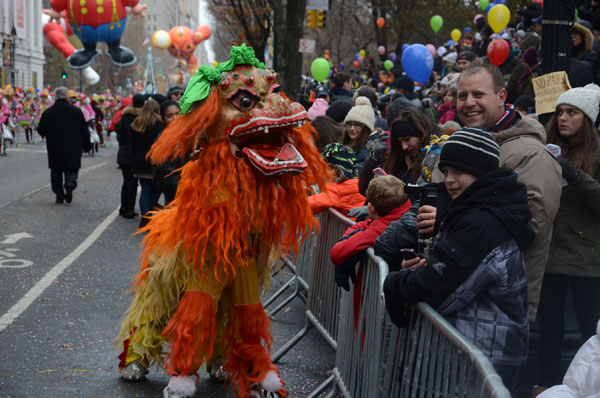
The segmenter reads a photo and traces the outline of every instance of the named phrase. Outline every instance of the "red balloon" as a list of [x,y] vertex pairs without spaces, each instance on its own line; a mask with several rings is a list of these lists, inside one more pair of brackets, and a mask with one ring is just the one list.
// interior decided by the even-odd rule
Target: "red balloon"
[[358,70],[360,66],[359,62],[355,60],[353,63],[354,70],[355,69],[357,69]]
[[508,43],[503,39],[496,39],[490,42],[488,46],[487,51],[488,58],[492,64],[498,66],[502,64],[507,58],[509,54],[510,49]]
[[378,17],[376,21],[376,25],[381,29],[385,24],[385,19],[382,17]]

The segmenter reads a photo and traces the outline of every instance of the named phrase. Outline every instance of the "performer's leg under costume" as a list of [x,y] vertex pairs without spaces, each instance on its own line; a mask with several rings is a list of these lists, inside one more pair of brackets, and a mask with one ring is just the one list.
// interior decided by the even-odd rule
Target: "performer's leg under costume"
[[[160,322],[149,322],[137,325],[129,340],[124,342],[124,351],[121,355],[120,368],[136,360],[150,362],[160,356],[162,339],[171,343],[171,351],[165,360],[165,367],[169,376],[187,376],[195,374],[202,364],[224,356],[226,362],[224,368],[242,397],[247,396],[253,383],[260,383],[262,387],[270,391],[279,391],[282,395],[286,394],[276,368],[271,362],[269,352],[271,346],[270,323],[260,303],[258,273],[255,260],[251,258],[245,267],[237,267],[236,276],[228,276],[223,272],[215,272],[208,270],[205,278],[199,279],[191,270],[185,286],[185,292],[177,304],[175,312],[170,316],[168,310],[164,311],[163,320],[168,316],[168,321],[159,338]],[[160,296],[164,295],[165,286],[157,286],[157,282],[164,279],[156,277],[152,268],[147,278],[137,289],[132,307],[142,304],[144,300],[136,300],[139,294],[145,295],[150,288]],[[157,318],[156,307],[152,308],[152,303],[148,303],[150,311],[143,316],[144,320]],[[224,343],[217,342],[217,329],[225,330]],[[141,312],[130,309],[130,316]],[[216,311],[218,305],[220,313]]]

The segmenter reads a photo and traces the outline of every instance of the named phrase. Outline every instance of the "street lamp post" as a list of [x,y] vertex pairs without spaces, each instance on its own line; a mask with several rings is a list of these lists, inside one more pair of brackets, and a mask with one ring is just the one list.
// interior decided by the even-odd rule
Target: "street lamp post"
[[11,83],[14,88],[15,85],[15,43],[17,33],[15,28],[13,24],[11,31],[11,43],[10,48],[11,56]]

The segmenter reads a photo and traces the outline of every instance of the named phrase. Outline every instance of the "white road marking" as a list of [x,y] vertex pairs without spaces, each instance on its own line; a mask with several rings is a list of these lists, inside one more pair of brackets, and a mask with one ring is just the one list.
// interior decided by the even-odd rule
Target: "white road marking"
[[[14,200],[8,202],[4,204],[0,205],[0,209],[11,204],[30,196],[44,189],[48,188],[52,185],[51,184],[47,184],[43,186],[35,189],[24,195]],[[108,164],[108,162],[101,162],[101,163],[84,168],[80,170],[78,175],[80,176],[85,174],[91,171]]]
[[0,244],[12,244],[17,242],[21,239],[26,238],[32,238],[34,237],[25,232],[20,232],[22,233],[18,233],[7,235],[3,235],[6,237]]
[[45,291],[60,274],[94,243],[107,228],[118,216],[118,209],[116,209],[104,219],[86,239],[72,252],[68,255],[50,270],[12,307],[0,318],[0,332],[10,325]]

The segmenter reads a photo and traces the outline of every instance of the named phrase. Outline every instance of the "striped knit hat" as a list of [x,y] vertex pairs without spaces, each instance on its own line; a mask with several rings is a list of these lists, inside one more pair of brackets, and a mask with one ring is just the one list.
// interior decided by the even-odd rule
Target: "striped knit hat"
[[453,133],[451,137],[445,142],[442,148],[438,167],[441,169],[447,166],[470,173],[478,177],[496,169],[499,167],[499,147],[492,134],[481,129],[469,127],[465,127]]
[[355,164],[355,155],[353,150],[349,147],[337,142],[333,142],[325,146],[321,154],[326,163],[336,166],[341,170],[346,178],[350,179],[357,178],[358,172]]

